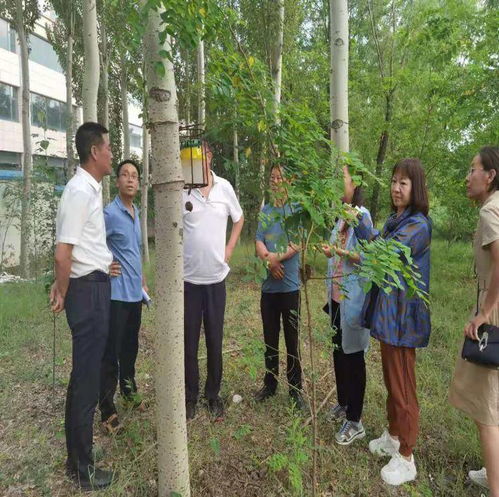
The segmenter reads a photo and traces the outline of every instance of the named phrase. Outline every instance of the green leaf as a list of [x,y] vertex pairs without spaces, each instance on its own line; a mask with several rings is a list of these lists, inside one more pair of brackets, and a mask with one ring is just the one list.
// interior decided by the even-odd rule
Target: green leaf
[[221,452],[221,448],[219,439],[217,438],[211,438],[210,441],[210,446],[213,451],[217,457],[219,457]]

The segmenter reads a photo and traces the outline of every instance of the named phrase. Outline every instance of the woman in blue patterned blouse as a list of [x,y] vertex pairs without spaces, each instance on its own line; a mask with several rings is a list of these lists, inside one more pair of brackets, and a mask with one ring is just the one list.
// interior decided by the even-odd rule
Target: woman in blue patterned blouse
[[[362,312],[363,324],[380,343],[384,381],[387,389],[387,408],[388,428],[381,437],[370,442],[369,449],[374,455],[391,456],[391,461],[381,469],[381,477],[387,484],[398,485],[416,479],[416,468],[412,452],[417,439],[419,419],[419,409],[416,392],[415,349],[427,346],[431,329],[429,310],[421,298],[414,296],[409,297],[406,290],[397,289],[388,294],[375,288],[367,295]],[[431,221],[428,215],[428,195],[424,171],[420,160],[411,158],[400,161],[393,167],[391,185],[391,204],[393,212],[386,222],[381,234],[361,218],[354,232],[359,240],[372,240],[378,236],[398,241],[409,247],[416,269],[421,275],[420,289],[429,292],[430,265]]]

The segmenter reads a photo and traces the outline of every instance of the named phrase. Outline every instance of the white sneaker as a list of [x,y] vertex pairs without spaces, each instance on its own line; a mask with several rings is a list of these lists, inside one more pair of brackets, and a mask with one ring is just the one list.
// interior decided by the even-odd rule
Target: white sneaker
[[386,484],[397,486],[415,479],[417,474],[416,468],[413,455],[411,455],[411,460],[407,461],[401,454],[397,452],[392,457],[388,464],[381,469],[381,477]]
[[484,466],[482,469],[478,470],[473,470],[469,471],[468,475],[470,480],[476,484],[483,487],[488,489],[489,488],[486,469]]
[[392,456],[397,454],[401,443],[397,440],[392,438],[386,428],[380,438],[369,441],[369,449],[372,454],[379,456]]

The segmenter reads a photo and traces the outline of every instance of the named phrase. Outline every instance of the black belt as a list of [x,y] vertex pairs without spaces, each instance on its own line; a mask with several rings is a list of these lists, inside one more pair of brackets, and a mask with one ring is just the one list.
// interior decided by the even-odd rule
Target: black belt
[[105,282],[109,281],[109,275],[101,271],[96,270],[88,274],[78,278],[76,278],[77,280],[82,281],[101,282]]

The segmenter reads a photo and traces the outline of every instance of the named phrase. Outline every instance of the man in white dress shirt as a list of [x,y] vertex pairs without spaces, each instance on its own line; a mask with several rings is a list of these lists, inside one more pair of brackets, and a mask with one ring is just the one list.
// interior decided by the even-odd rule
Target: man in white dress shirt
[[[186,411],[187,419],[194,419],[199,392],[198,350],[201,324],[203,321],[207,352],[207,376],[204,392],[212,418],[221,420],[224,410],[222,401],[219,395],[222,377],[222,348],[224,317],[226,296],[225,279],[230,270],[228,263],[241,232],[244,221],[243,213],[231,184],[211,171],[212,152],[204,143],[209,169],[209,186],[183,193],[184,286],[184,339],[185,361]],[[233,223],[230,238],[226,244],[227,223],[229,215]]]
[[94,412],[98,401],[101,364],[109,329],[110,293],[109,271],[113,258],[107,246],[102,201],[102,178],[112,172],[112,156],[107,129],[98,123],[88,122],[80,126],[75,137],[76,148],[80,159],[80,166],[73,177],[67,184],[62,195],[57,213],[56,228],[55,279],[50,295],[53,312],[61,312],[64,308],[72,336],[72,369],[67,393],[65,423],[67,454],[66,471],[83,490],[94,490],[107,487],[112,481],[113,473],[95,467],[92,453]]

